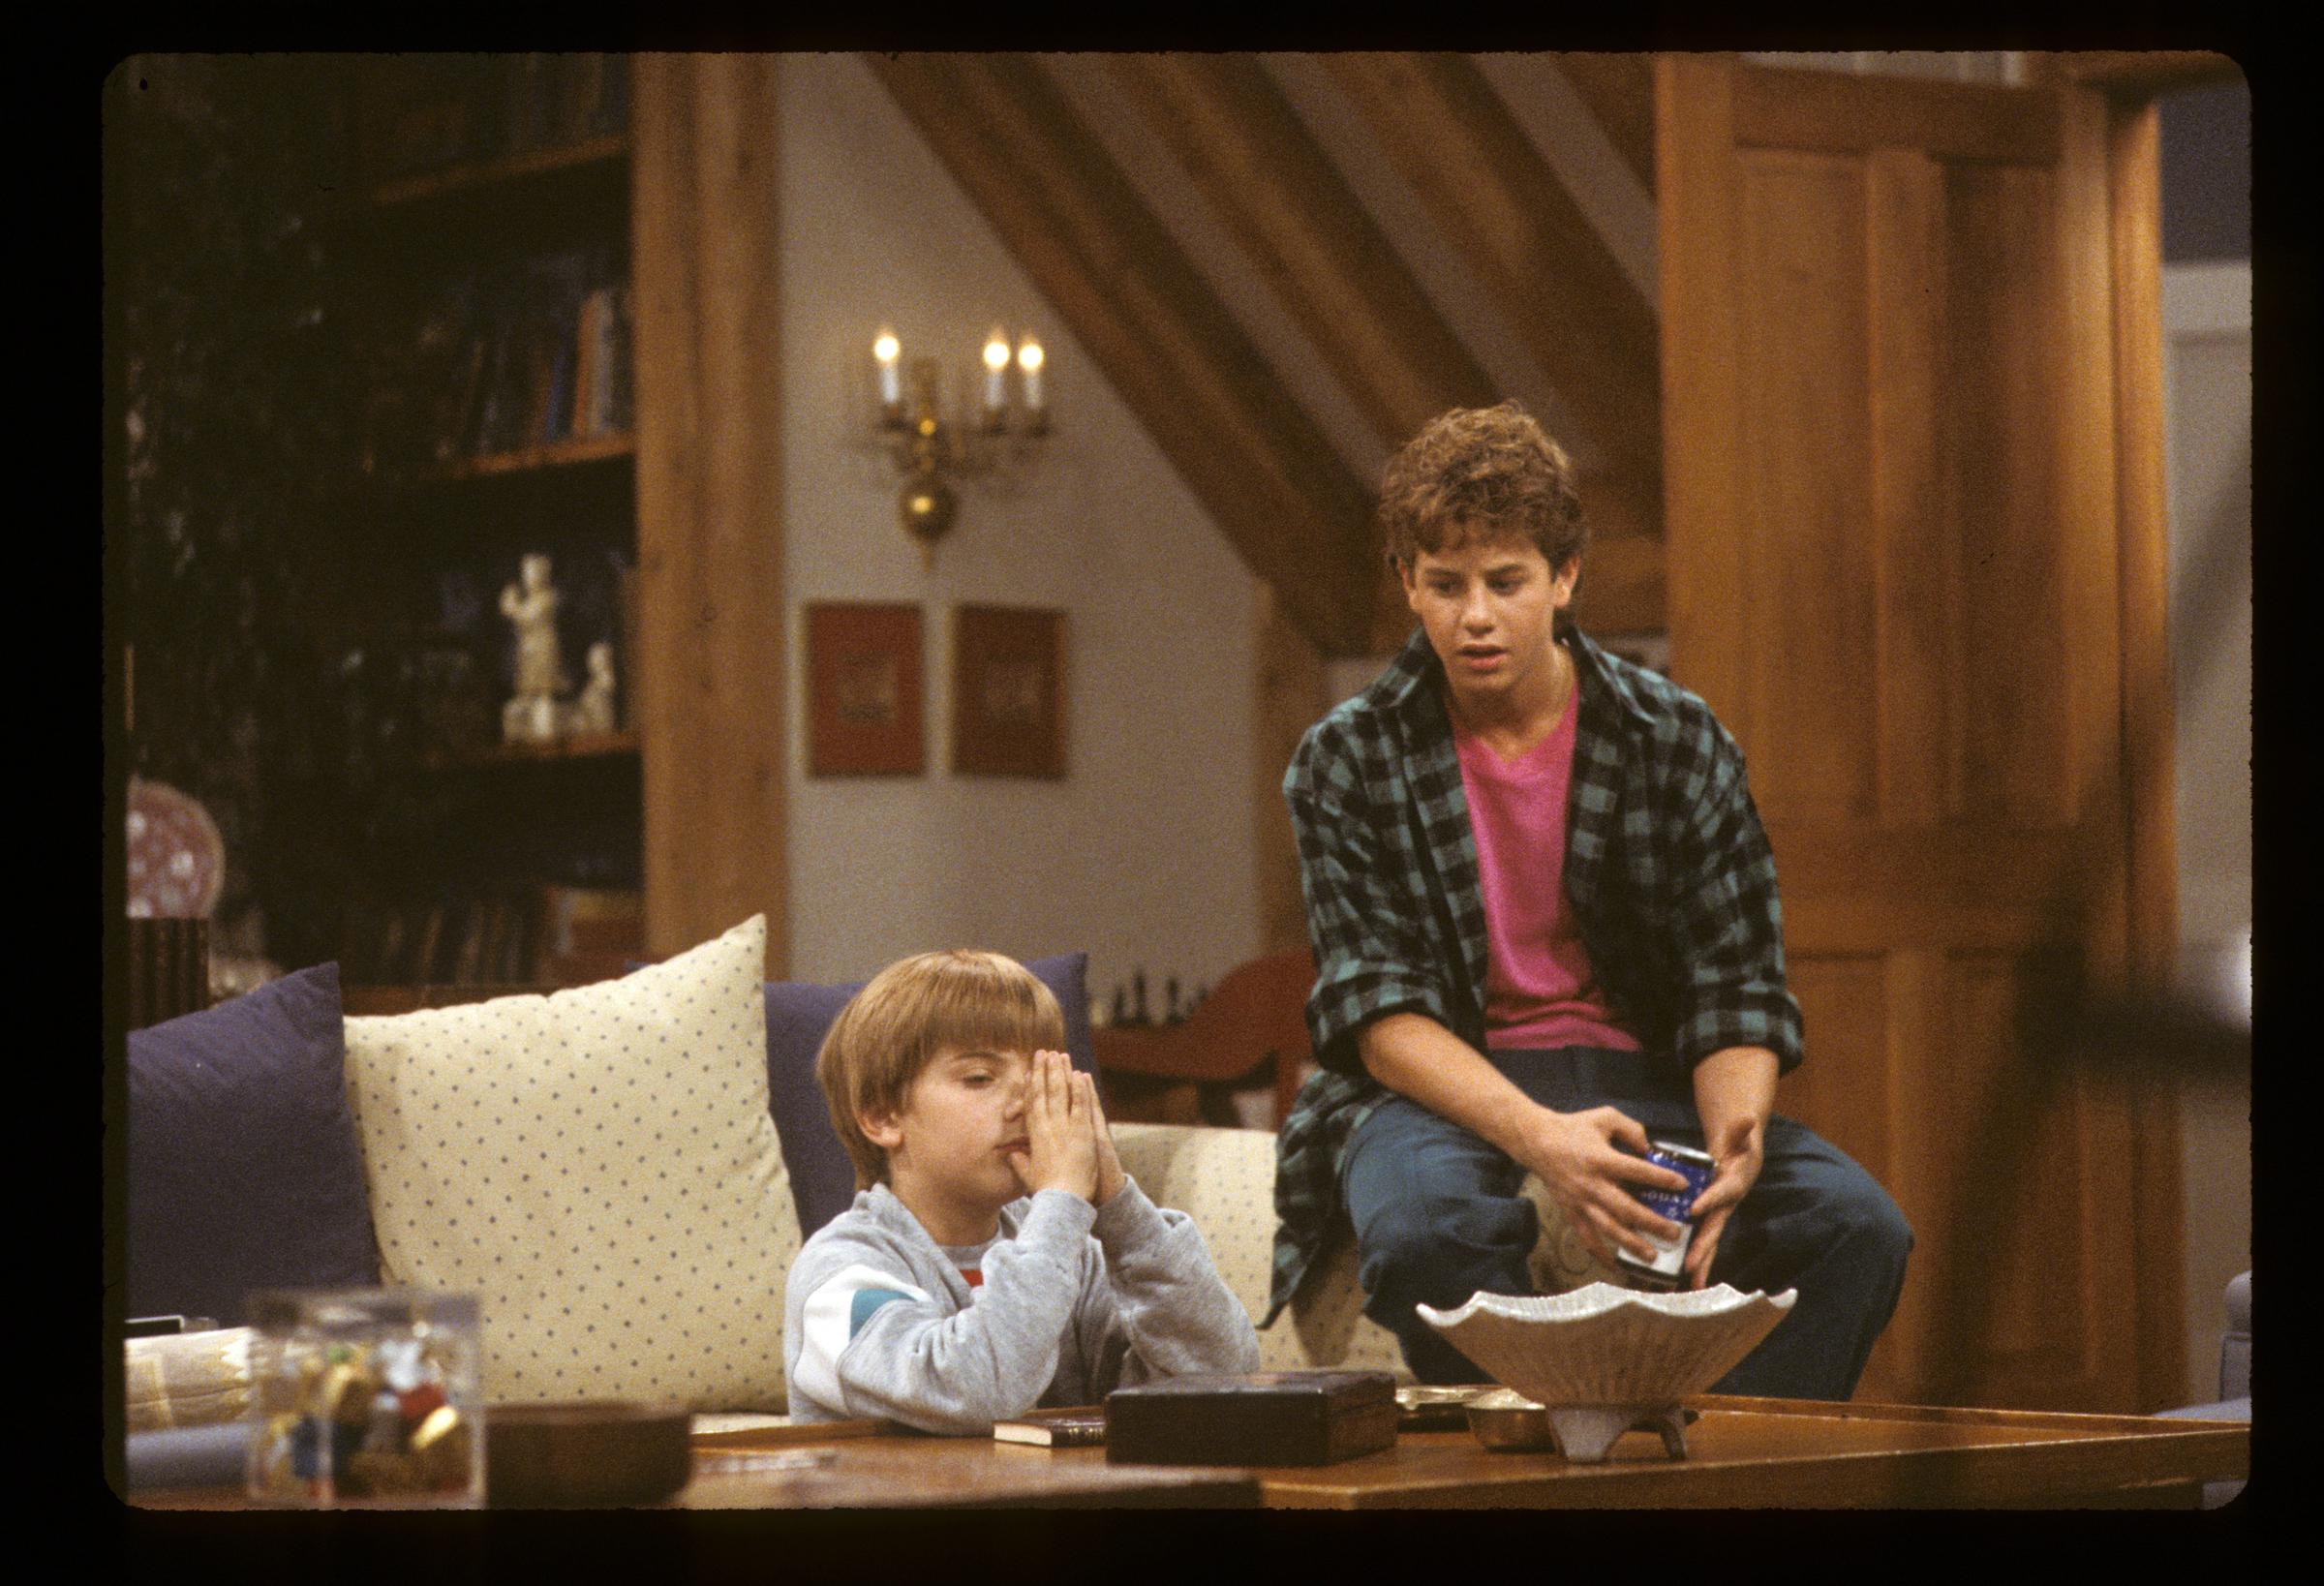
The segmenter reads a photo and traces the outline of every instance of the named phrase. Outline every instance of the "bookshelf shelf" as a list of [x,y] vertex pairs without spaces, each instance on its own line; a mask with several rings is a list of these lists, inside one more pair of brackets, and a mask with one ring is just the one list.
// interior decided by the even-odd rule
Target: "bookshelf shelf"
[[569,145],[531,151],[380,182],[369,190],[366,200],[375,210],[395,211],[427,200],[516,184],[538,178],[599,168],[610,176],[625,173],[629,152],[629,139],[626,134],[599,137]]
[[625,433],[574,438],[518,450],[477,457],[444,468],[445,477],[476,477],[617,459],[635,459],[636,439],[633,433]]
[[635,732],[582,735],[544,744],[518,743],[498,745],[458,754],[443,753],[430,756],[426,762],[432,769],[453,769],[578,760],[606,760],[635,756],[639,751],[639,738]]
[[[474,743],[497,732],[511,637],[494,595],[516,574],[520,553],[550,555],[559,595],[558,640],[575,686],[591,645],[613,645],[617,697],[627,701],[636,680],[628,591],[636,554],[636,457],[628,285],[633,245],[625,56],[497,55],[383,58],[356,80],[362,157],[340,204],[341,320],[367,372],[343,485],[347,550],[363,564],[347,582],[364,625],[401,649],[380,676],[413,679],[413,780],[399,790],[412,831],[395,861],[355,862],[341,957],[351,983],[444,992],[472,987],[539,987],[603,968],[585,949],[618,967],[641,948],[642,758],[635,730],[538,744]],[[577,888],[594,899],[586,930],[570,924]]]
[[419,481],[446,481],[542,471],[611,460],[634,459],[637,442],[633,433],[625,433],[574,438],[505,452],[488,454],[424,469],[416,476]]

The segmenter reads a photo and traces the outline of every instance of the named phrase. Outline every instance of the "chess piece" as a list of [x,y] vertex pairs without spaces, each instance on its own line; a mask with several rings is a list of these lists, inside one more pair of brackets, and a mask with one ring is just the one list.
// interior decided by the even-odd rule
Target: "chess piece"
[[504,587],[499,607],[516,631],[515,692],[503,711],[503,737],[507,742],[541,742],[556,738],[559,724],[558,696],[569,686],[561,657],[555,623],[560,596],[550,581],[551,565],[549,557],[535,553],[522,557],[520,582]]

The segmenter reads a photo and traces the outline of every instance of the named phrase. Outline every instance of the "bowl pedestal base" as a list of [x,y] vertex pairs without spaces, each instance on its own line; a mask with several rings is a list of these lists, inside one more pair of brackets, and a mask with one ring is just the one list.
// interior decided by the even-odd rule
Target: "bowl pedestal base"
[[1686,1417],[1680,1404],[1654,1406],[1550,1406],[1546,1410],[1560,1452],[1571,1463],[1602,1463],[1614,1443],[1626,1431],[1634,1429],[1657,1431],[1670,1459],[1687,1458],[1684,1427]]

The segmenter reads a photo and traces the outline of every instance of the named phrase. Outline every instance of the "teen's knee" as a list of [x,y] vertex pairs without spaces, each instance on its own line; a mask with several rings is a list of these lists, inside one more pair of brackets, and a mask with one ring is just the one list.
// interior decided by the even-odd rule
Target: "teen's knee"
[[1885,1190],[1868,1175],[1862,1175],[1827,1208],[1838,1239],[1864,1256],[1901,1270],[1916,1240],[1913,1232],[1902,1209]]

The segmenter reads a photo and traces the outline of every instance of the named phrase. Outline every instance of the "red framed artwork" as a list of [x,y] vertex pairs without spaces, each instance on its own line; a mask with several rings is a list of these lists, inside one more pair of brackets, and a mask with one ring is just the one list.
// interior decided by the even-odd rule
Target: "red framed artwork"
[[807,606],[809,766],[810,776],[920,775],[925,768],[922,688],[922,613],[917,605],[824,602]]
[[953,770],[960,774],[1061,779],[1065,775],[1065,619],[1062,611],[963,605],[955,613]]

